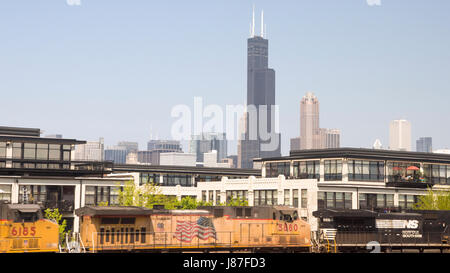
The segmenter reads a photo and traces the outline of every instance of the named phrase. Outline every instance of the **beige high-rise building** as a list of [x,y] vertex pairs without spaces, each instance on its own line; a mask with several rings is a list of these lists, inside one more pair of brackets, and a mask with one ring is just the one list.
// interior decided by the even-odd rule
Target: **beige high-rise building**
[[312,92],[308,92],[302,99],[300,103],[300,149],[317,149],[321,148],[321,141],[319,123],[319,102],[316,96]]
[[313,149],[336,148],[340,148],[340,130],[336,129],[330,129],[320,128],[319,119],[319,102],[317,97],[312,92],[308,92],[302,99],[300,103],[300,137],[294,138],[291,139],[291,151],[296,150]]
[[390,122],[390,127],[389,136],[390,134],[389,143],[389,149],[394,150],[407,151],[411,151],[411,124],[409,121],[405,120],[394,120]]

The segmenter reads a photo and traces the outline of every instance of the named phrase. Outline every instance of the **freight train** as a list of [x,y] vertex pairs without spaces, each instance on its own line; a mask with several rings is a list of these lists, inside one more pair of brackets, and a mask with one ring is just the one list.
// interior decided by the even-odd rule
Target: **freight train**
[[36,252],[59,252],[59,227],[56,222],[43,218],[42,211],[40,205],[34,204],[9,204],[2,202],[0,204],[0,253],[13,253]]
[[422,210],[406,211],[401,213],[397,212],[379,212],[364,210],[334,209],[323,209],[313,212],[313,215],[318,218],[320,238],[318,240],[327,252],[389,252],[396,250],[416,249],[422,252],[426,249],[439,249],[441,252],[446,249],[450,249],[450,211],[432,211]]
[[80,237],[83,248],[88,252],[185,252],[194,251],[198,252],[225,251],[274,252],[278,251],[299,252],[310,252],[310,227],[308,223],[298,217],[297,212],[294,208],[277,206],[247,207],[205,207],[195,210],[168,210],[160,208],[149,209],[140,207],[98,207],[88,206],[76,210],[76,214],[80,217]]

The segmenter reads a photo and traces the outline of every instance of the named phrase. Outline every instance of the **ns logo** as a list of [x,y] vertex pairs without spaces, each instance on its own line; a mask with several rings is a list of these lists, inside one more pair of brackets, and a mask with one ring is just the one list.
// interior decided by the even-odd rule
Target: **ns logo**
[[419,225],[419,221],[417,220],[405,220],[403,224],[403,228],[412,229],[417,229]]

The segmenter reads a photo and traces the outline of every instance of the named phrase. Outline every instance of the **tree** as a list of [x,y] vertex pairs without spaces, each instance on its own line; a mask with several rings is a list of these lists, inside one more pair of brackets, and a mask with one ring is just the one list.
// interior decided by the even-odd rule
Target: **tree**
[[65,240],[66,234],[70,234],[71,231],[69,230],[66,231],[67,224],[65,218],[61,223],[62,215],[59,211],[59,209],[52,209],[48,208],[44,211],[45,215],[44,218],[51,220],[55,222],[59,225],[59,235],[60,245],[64,246],[65,244]]
[[419,197],[419,201],[415,204],[414,203],[413,209],[420,210],[450,210],[450,191],[446,190],[434,190],[434,191],[430,188],[428,188],[428,191],[426,195],[422,196]]

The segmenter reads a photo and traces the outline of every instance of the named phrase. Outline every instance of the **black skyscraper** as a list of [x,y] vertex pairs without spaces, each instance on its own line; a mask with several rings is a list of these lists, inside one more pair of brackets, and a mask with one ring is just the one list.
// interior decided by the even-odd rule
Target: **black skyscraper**
[[[261,24],[261,35],[257,37],[254,33],[254,17],[253,19],[251,36],[248,40],[247,77],[247,111],[251,113],[251,109],[256,109],[256,116],[252,117],[252,113],[247,114],[245,139],[241,140],[239,144],[240,163],[240,167],[245,168],[253,168],[253,158],[260,158],[281,156],[280,149],[280,135],[278,134],[269,139],[264,135],[259,134],[262,132],[266,132],[270,133],[274,128],[275,121],[272,108],[275,104],[275,71],[268,67],[268,40],[264,39],[263,22]],[[269,142],[276,143],[275,147],[266,147]],[[252,137],[250,130],[256,131],[256,137]],[[261,116],[260,114],[266,113],[267,116]],[[259,110],[267,110],[262,112]],[[262,126],[267,128],[260,128]]]

